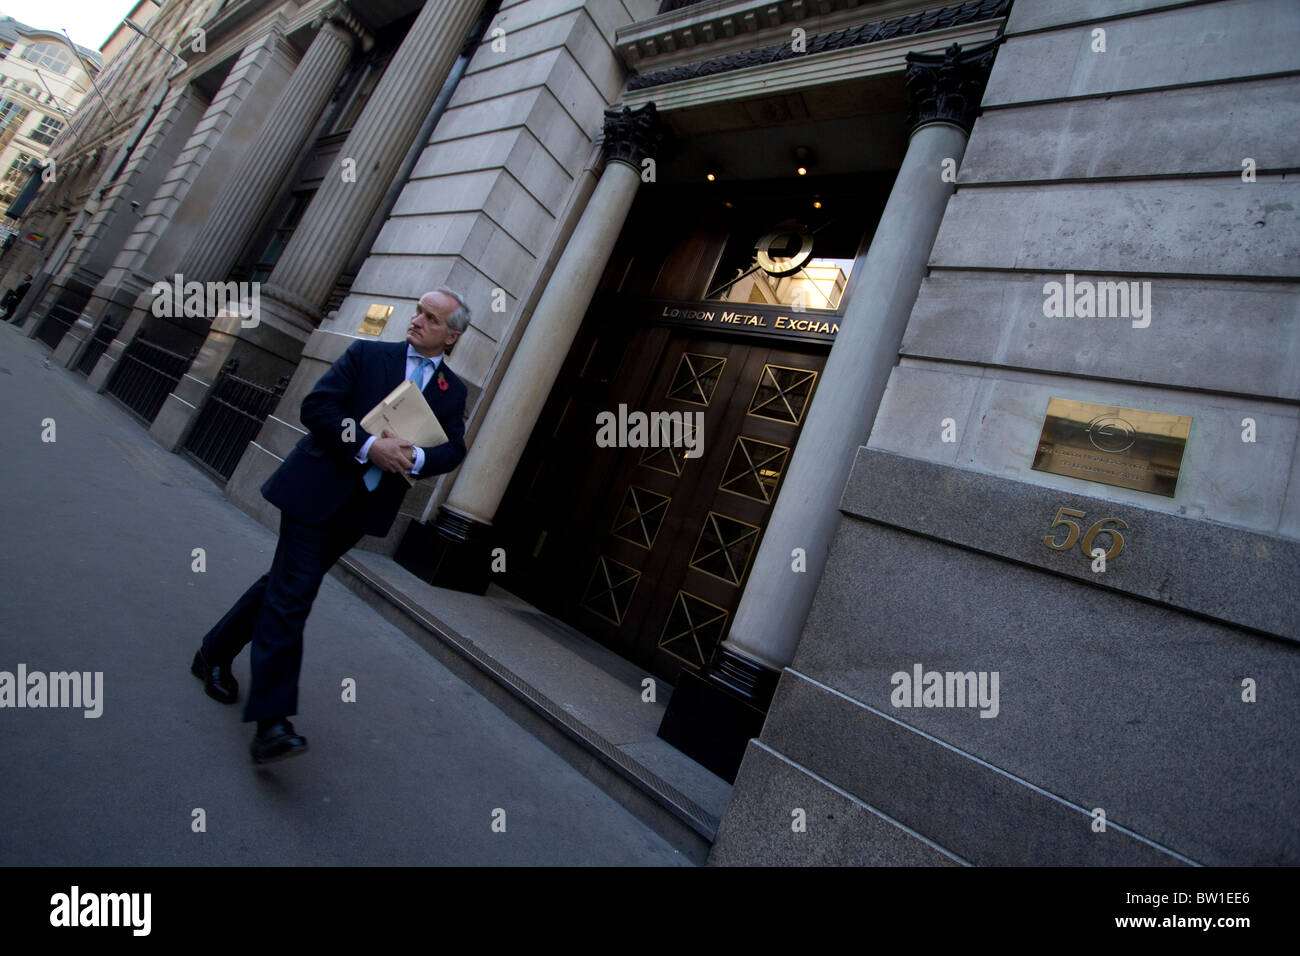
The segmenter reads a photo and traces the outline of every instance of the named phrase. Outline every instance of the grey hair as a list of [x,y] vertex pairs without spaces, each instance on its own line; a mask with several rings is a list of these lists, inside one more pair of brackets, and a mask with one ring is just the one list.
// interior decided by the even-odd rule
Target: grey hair
[[454,299],[459,307],[445,318],[449,328],[455,331],[464,333],[471,321],[471,311],[463,296],[459,293],[444,286],[433,291],[444,294]]

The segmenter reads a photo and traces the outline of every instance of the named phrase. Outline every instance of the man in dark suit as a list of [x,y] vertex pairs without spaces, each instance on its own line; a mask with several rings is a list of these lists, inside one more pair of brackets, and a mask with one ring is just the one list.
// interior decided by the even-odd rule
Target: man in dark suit
[[[258,722],[251,748],[254,763],[264,763],[306,752],[307,740],[295,732],[287,717],[296,713],[303,627],[325,573],[365,534],[386,535],[409,485],[403,475],[422,478],[451,471],[465,458],[464,427],[467,388],[441,360],[469,324],[470,312],[461,296],[445,288],[421,296],[404,343],[354,342],[319,381],[301,405],[301,421],[309,431],[261,489],[263,496],[281,510],[280,537],[270,571],[254,583],[205,637],[190,670],[204,681],[206,694],[223,703],[235,703],[239,687],[230,672],[231,661],[250,640],[252,680],[243,720]],[[404,379],[416,380],[449,439],[444,445],[422,448],[385,430],[382,436],[368,436],[358,425],[362,418]]]
[[5,319],[11,319],[23,299],[32,285],[32,274],[26,274],[23,281],[17,286],[7,291],[0,300],[0,312]]

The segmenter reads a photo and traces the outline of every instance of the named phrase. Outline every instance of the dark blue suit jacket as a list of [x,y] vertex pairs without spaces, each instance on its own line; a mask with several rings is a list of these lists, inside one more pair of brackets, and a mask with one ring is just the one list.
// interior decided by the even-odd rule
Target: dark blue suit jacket
[[[355,461],[368,435],[360,426],[361,419],[406,377],[406,342],[385,343],[356,340],[331,367],[302,402],[300,418],[308,433],[261,488],[264,497],[287,514],[305,523],[326,523],[354,495],[364,496],[359,503],[365,533],[381,536],[388,534],[409,484],[403,476],[385,471],[375,491],[366,490],[361,476],[372,466]],[[447,473],[465,458],[464,429],[467,387],[447,366],[445,358],[422,393],[450,440],[444,445],[424,448],[424,464],[417,478]],[[352,420],[352,441],[346,440],[344,420]],[[441,377],[448,384],[445,390],[438,385]]]

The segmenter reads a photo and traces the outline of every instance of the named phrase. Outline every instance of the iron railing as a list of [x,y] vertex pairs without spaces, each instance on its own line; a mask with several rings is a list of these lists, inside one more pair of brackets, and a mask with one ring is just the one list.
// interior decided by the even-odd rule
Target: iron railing
[[211,389],[184,444],[183,451],[207,471],[224,483],[230,479],[247,445],[256,435],[268,416],[275,409],[289,382],[289,376],[283,376],[275,387],[268,387],[236,375],[238,360],[232,358],[226,362]]
[[70,327],[78,320],[79,313],[62,305],[54,305],[41,321],[36,333],[36,338],[53,349],[57,347]]
[[108,385],[108,393],[147,424],[152,424],[167,396],[176,386],[198,351],[197,345],[188,356],[171,351],[137,336],[127,347],[115,366]]
[[79,360],[76,369],[80,373],[88,376],[94,369],[100,358],[114,339],[121,328],[121,323],[115,323],[108,318],[104,319],[95,331]]

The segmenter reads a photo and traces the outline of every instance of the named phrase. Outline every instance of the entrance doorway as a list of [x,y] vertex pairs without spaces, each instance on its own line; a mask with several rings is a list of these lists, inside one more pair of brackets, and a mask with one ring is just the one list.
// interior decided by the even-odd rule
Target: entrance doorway
[[[493,522],[497,542],[506,548],[505,568],[493,580],[673,685],[683,671],[705,671],[728,632],[841,319],[851,277],[866,249],[893,175],[860,175],[728,184],[723,192],[684,186],[643,194],[634,207]],[[700,420],[701,455],[689,457],[687,448],[654,447],[627,434],[622,447],[600,447],[598,415],[618,415],[628,425],[632,414],[668,413]]]
[[[702,670],[710,663],[735,610],[824,364],[825,348],[695,335],[676,329],[645,327],[620,332],[620,323],[610,322],[581,349],[583,364],[567,394],[552,397],[559,414],[543,442],[533,441],[508,495],[498,526],[509,534],[506,587],[673,684],[683,668]],[[597,414],[618,412],[620,404],[631,411],[680,413],[703,427],[684,444],[699,444],[699,457],[688,457],[690,447],[597,447]]]

